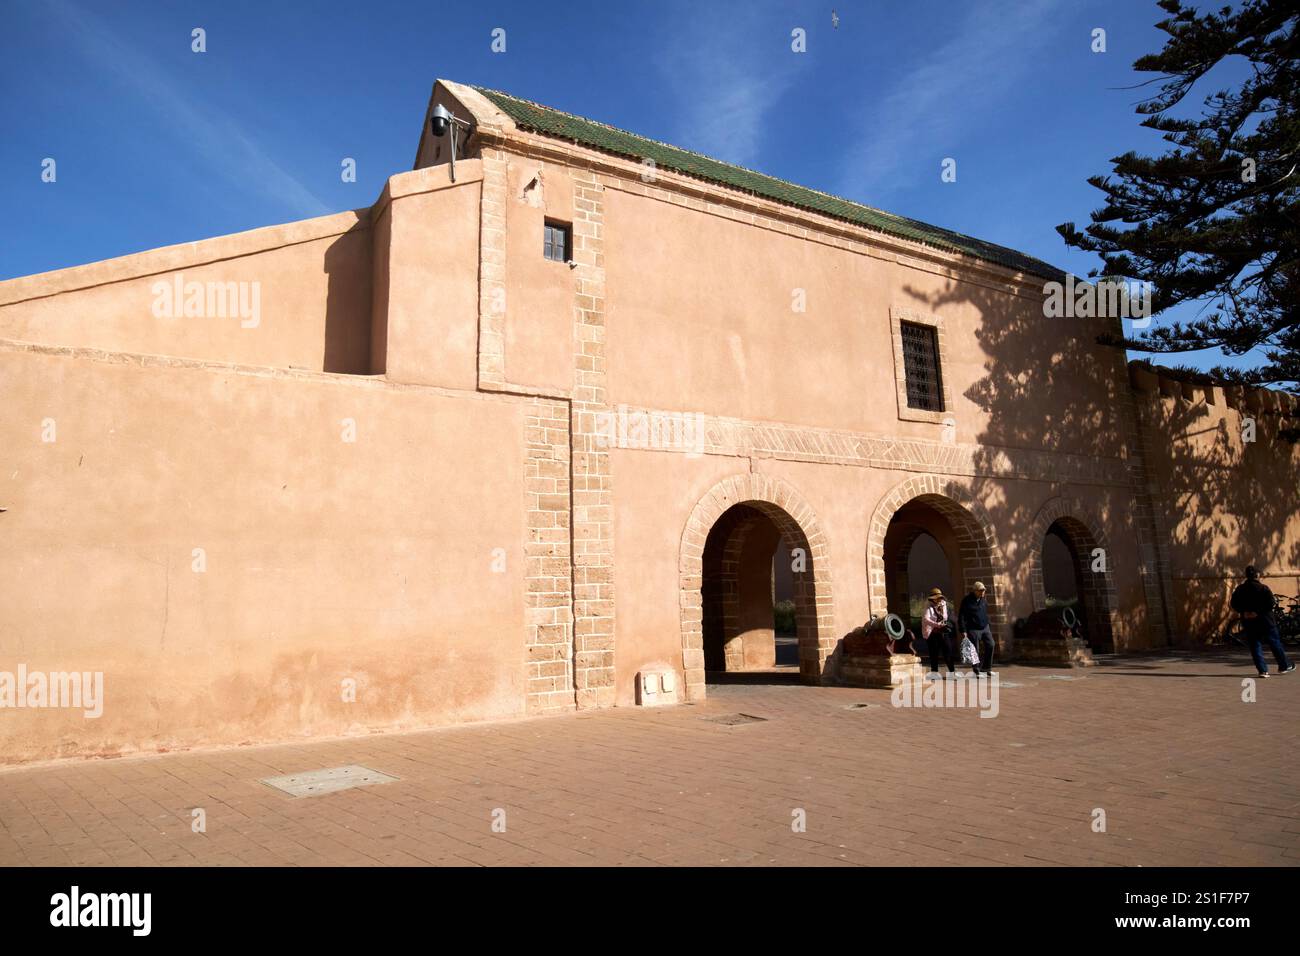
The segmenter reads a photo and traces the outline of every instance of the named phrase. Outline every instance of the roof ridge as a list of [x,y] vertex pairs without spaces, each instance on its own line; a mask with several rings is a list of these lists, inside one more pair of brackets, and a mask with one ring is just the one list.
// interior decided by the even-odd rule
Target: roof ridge
[[859,206],[882,215],[909,221],[920,222],[873,206],[800,184],[795,184],[757,169],[717,158],[700,152],[617,127],[599,120],[584,117],[503,91],[482,87],[473,87],[481,93],[501,96],[581,122],[603,127],[610,131],[644,140],[662,147],[691,155],[707,161],[769,179],[782,185],[794,185],[834,200]]
[[[694,161],[711,169],[667,167],[680,173],[846,221],[871,230],[972,257],[1040,277],[1062,280],[1067,272],[1033,256],[996,243],[842,197],[688,149],[488,87],[471,86],[505,112],[520,127],[620,155],[634,156],[628,145],[579,136],[581,127],[594,127],[597,134],[603,131],[615,139],[630,139]],[[549,127],[542,120],[559,117],[561,128]],[[755,188],[760,184],[743,182],[746,177],[764,181],[765,189]],[[728,177],[718,174],[730,172],[741,175]],[[856,209],[867,215],[850,215]],[[562,128],[566,125],[577,126],[579,130]],[[809,202],[807,197],[815,197],[818,202]]]
[[[794,185],[836,201],[852,204],[876,213],[909,222],[928,225],[916,220],[812,187],[796,184],[756,169],[724,160],[690,149],[617,127],[599,120],[584,117],[503,91],[482,87],[474,87],[479,93],[490,94],[504,97],[581,122],[599,126],[616,133],[644,140],[662,147],[691,155],[704,160],[768,179],[782,185]],[[968,236],[976,241],[984,241]]]
[[641,139],[665,148],[688,154],[707,161],[729,166],[757,176],[761,176],[781,182],[785,182],[769,174],[734,163],[730,163],[678,145],[657,140],[651,137],[620,128],[604,122],[575,114],[506,92],[485,87],[472,87],[479,92],[504,97],[552,113],[558,114],[573,120],[602,127],[612,132]]

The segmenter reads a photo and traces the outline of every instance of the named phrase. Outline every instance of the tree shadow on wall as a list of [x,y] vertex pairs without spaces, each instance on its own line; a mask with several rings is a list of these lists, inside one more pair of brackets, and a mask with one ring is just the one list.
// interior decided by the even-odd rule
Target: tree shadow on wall
[[[1185,630],[1194,633],[1219,627],[1228,617],[1222,576],[1238,577],[1246,564],[1294,567],[1300,559],[1300,541],[1285,544],[1285,522],[1300,509],[1294,478],[1295,447],[1277,436],[1280,418],[1260,422],[1257,441],[1242,448],[1229,431],[1238,420],[1231,409],[1226,420],[1212,418],[1203,401],[1165,400],[1132,389],[1124,351],[1096,344],[1098,334],[1119,331],[1117,320],[1044,317],[1040,299],[1016,297],[969,282],[951,282],[938,293],[905,288],[919,312],[979,318],[975,335],[959,337],[951,318],[945,326],[945,347],[947,362],[980,360],[984,373],[961,392],[984,416],[972,433],[956,433],[957,443],[977,443],[972,492],[986,507],[997,530],[1009,572],[1028,573],[1030,557],[1044,542],[1023,540],[1044,501],[1068,490],[1072,479],[1105,489],[1094,512],[1112,540],[1136,533],[1143,518],[1135,506],[1139,492],[1125,466],[1128,458],[1145,455],[1167,509],[1168,556],[1182,556],[1170,568],[1179,575],[1214,575],[1216,580],[1183,582],[1191,609]],[[1041,451],[1076,456],[1057,477],[1059,485],[1009,501],[1000,477],[1041,478]],[[1121,605],[1115,610],[1141,642],[1146,620],[1144,608]],[[1123,593],[1139,570],[1130,563],[1113,568],[1118,598]],[[1134,406],[1140,406],[1142,429],[1132,422]],[[1160,532],[1148,519],[1146,533],[1154,537]],[[1269,487],[1270,475],[1276,484],[1289,475],[1285,487]],[[1171,607],[1169,627],[1177,624]]]
[[[1231,589],[1243,576],[1244,566],[1254,563],[1267,575],[1270,569],[1294,569],[1300,562],[1300,539],[1286,540],[1286,522],[1300,512],[1300,496],[1296,488],[1297,447],[1278,434],[1287,422],[1274,411],[1235,410],[1207,404],[1203,398],[1190,399],[1179,394],[1165,398],[1149,393],[1138,393],[1151,469],[1160,471],[1158,481],[1168,512],[1174,554],[1184,555],[1171,561],[1176,601],[1183,606],[1186,634],[1198,640],[1223,634],[1233,616],[1228,606]],[[1243,442],[1241,418],[1248,415],[1256,419],[1255,441]],[[1277,593],[1296,594],[1294,578],[1268,581]]]

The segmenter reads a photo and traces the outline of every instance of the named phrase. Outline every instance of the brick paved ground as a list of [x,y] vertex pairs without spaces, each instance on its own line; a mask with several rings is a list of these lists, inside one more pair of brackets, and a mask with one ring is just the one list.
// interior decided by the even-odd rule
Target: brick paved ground
[[[1260,682],[1258,703],[1242,703],[1240,680],[1253,672],[1244,655],[1231,658],[1123,659],[1083,672],[1006,667],[1000,717],[980,720],[974,711],[894,710],[885,691],[779,686],[712,686],[707,704],[654,711],[624,709],[442,730],[281,746],[74,763],[0,773],[0,864],[636,864],[1119,864],[1299,864],[1300,860],[1300,770],[1294,758],[1300,675]],[[263,777],[356,763],[402,778],[399,782],[295,800],[258,782]],[[729,727],[701,718],[741,712],[766,717],[763,722]],[[206,809],[207,833],[190,831],[193,807]],[[1107,833],[1091,832],[1093,808],[1106,810]],[[491,832],[493,809],[506,809],[506,833]],[[807,832],[791,832],[793,809],[806,811]]]

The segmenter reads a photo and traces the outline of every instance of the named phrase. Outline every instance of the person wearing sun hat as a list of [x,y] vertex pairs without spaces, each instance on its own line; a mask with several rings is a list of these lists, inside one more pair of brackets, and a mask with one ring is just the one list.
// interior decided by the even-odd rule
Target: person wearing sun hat
[[973,672],[978,675],[982,664],[985,674],[992,673],[994,647],[985,598],[985,586],[981,581],[975,581],[968,595],[962,599],[957,616],[957,627],[959,635],[963,638],[969,638],[975,646],[980,663],[973,665]]
[[949,674],[955,674],[955,665],[952,635],[954,628],[946,601],[940,588],[934,587],[927,596],[928,604],[922,617],[922,635],[929,649],[930,673],[937,676],[940,652],[943,655]]

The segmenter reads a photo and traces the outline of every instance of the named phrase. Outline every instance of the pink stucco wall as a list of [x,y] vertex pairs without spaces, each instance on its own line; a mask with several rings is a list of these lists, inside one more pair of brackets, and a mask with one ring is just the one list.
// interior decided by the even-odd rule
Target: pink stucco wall
[[[599,704],[633,705],[636,673],[653,666],[685,675],[690,521],[735,487],[774,487],[819,548],[829,632],[836,641],[885,608],[878,548],[897,496],[925,481],[968,510],[995,552],[1003,630],[1038,607],[1034,568],[1051,515],[1076,513],[1105,546],[1119,651],[1191,641],[1219,626],[1228,572],[1254,560],[1284,593],[1300,574],[1297,452],[1276,435],[1295,410],[1278,399],[1254,446],[1240,444],[1240,408],[1161,381],[1132,387],[1121,354],[1095,344],[1100,322],[1044,319],[1039,281],[671,175],[647,183],[638,164],[518,131],[471,90],[440,82],[433,97],[480,124],[451,178],[444,153],[423,134],[415,170],[392,177],[372,207],[0,283],[0,579],[12,585],[0,609],[0,669],[103,670],[109,707],[94,721],[57,709],[0,713],[0,759],[10,761],[231,744],[515,716]],[[947,422],[900,408],[894,325],[900,314],[941,322]],[[153,314],[156,282],[259,283],[260,322]],[[596,417],[628,408],[686,414],[707,427],[698,447],[604,446],[592,436]],[[574,267],[542,258],[542,226],[547,217],[574,224]]]
[[[7,710],[2,724],[6,759],[266,740],[517,715],[521,712],[521,599],[522,460],[516,456],[464,456],[462,449],[480,442],[516,449],[524,438],[520,403],[379,386],[342,376],[225,371],[163,360],[150,363],[6,348],[0,354],[8,411],[0,422],[0,441],[8,451],[3,486],[5,547],[0,550],[0,577],[10,583],[0,616],[5,670],[16,657],[33,669],[104,671],[106,686],[105,716],[91,721],[69,711]],[[492,573],[493,548],[506,548],[505,571]],[[357,681],[356,703],[343,702],[342,680]],[[38,440],[45,419],[56,423],[56,441]],[[355,443],[342,440],[347,419],[356,423]]]

